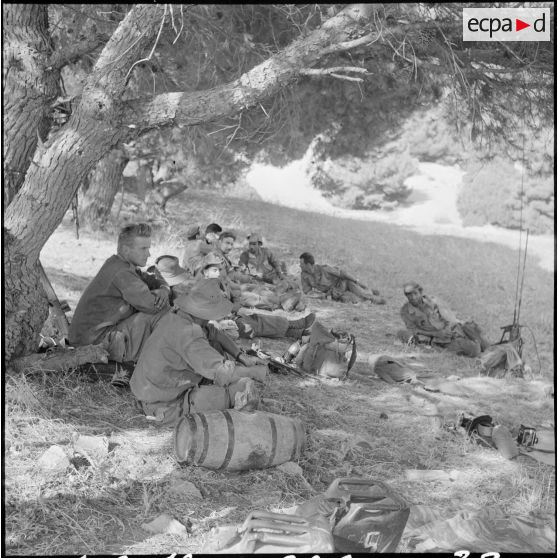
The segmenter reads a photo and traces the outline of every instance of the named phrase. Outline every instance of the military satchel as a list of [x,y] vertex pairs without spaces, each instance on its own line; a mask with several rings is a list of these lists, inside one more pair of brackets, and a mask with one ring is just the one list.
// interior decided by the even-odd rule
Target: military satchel
[[333,378],[346,379],[357,357],[356,341],[354,335],[347,332],[328,330],[316,320],[312,326],[308,344],[302,348],[295,362],[307,373]]

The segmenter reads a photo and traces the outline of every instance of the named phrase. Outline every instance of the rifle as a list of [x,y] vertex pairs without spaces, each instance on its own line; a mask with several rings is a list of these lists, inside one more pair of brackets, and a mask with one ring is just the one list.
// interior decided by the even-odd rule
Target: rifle
[[69,322],[65,312],[69,310],[67,302],[61,303],[56,294],[40,261],[38,263],[41,283],[48,300],[49,306],[52,310],[54,324],[58,332],[58,344],[63,346],[68,344],[69,330]]

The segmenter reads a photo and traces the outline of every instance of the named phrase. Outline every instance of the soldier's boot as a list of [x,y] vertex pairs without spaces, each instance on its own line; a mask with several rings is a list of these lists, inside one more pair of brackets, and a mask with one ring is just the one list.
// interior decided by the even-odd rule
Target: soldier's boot
[[374,295],[369,298],[369,300],[371,304],[384,305],[386,304],[386,301],[384,297]]

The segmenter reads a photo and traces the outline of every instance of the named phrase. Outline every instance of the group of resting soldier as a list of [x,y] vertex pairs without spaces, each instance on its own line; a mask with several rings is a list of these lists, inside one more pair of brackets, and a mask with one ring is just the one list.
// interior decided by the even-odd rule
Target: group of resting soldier
[[[238,313],[241,307],[294,310],[305,310],[304,295],[347,302],[368,301],[375,304],[386,304],[377,291],[368,289],[353,276],[339,268],[316,264],[312,255],[306,252],[300,255],[302,293],[296,280],[287,275],[285,266],[263,244],[261,237],[254,232],[248,236],[248,249],[241,254],[237,265],[229,259],[236,239],[232,232],[222,231],[218,224],[209,224],[202,239],[199,227],[189,232],[189,240],[198,240],[195,249],[188,246],[181,267],[177,256],[163,255],[146,271],[141,271],[150,256],[151,227],[141,223],[124,226],[118,237],[117,254],[108,258],[84,292],[77,306],[70,326],[70,343],[74,346],[102,343],[107,347],[110,360],[134,365],[130,387],[148,419],[164,424],[174,423],[180,416],[195,412],[230,408],[249,409],[257,405],[258,391],[255,381],[263,381],[266,375],[265,361],[244,352],[224,328],[232,322],[241,338],[263,337],[299,339],[308,334],[315,317],[312,312],[300,319],[290,320],[282,316],[253,313],[249,315]],[[467,356],[477,356],[487,346],[475,322],[462,323],[423,293],[418,283],[407,283],[404,288],[408,301],[400,312],[407,329],[398,334],[404,342],[427,342]]]

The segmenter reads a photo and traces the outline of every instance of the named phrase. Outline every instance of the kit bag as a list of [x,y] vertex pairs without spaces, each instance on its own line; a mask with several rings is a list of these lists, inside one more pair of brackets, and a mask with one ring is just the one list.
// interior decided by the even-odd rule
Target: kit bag
[[309,342],[301,353],[297,363],[305,372],[326,377],[346,379],[356,359],[357,353],[355,336],[347,332],[328,330],[316,320],[312,326]]

